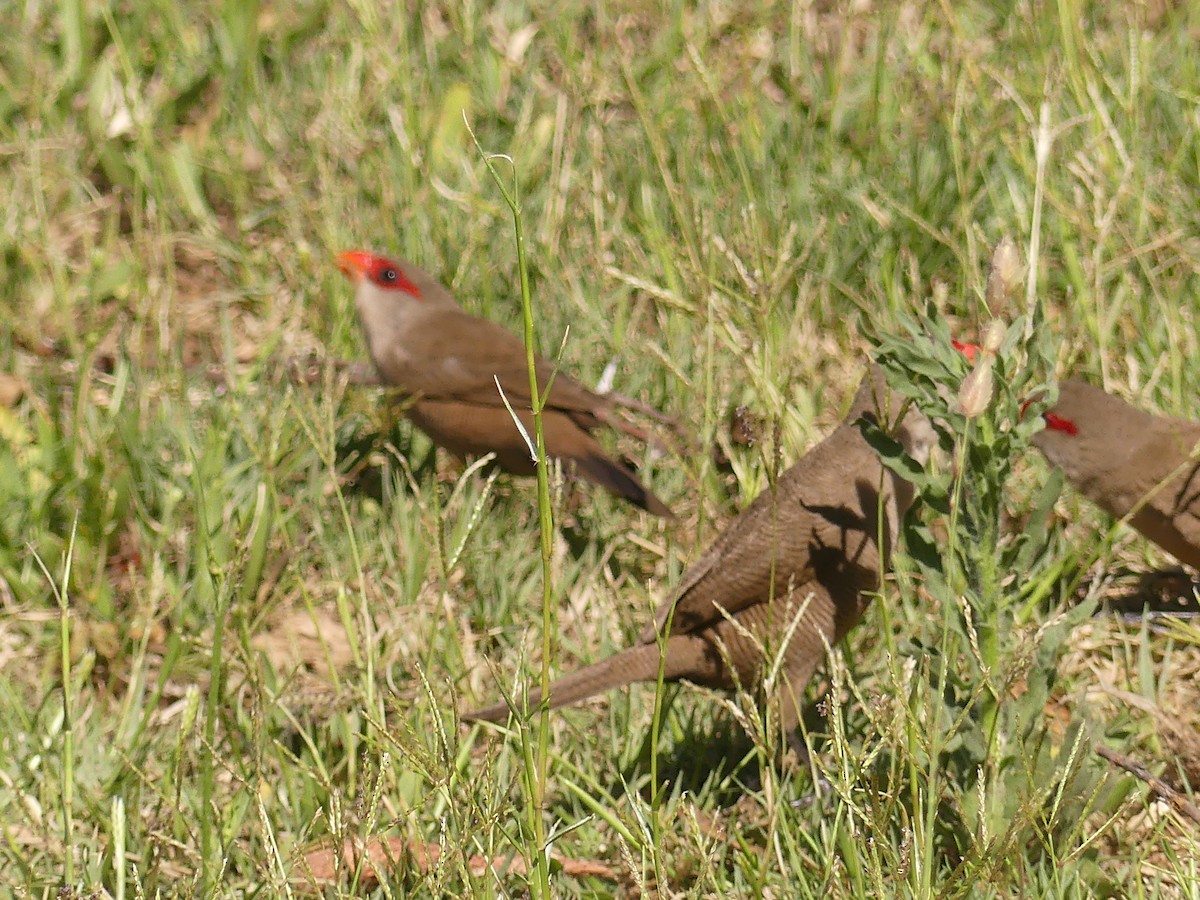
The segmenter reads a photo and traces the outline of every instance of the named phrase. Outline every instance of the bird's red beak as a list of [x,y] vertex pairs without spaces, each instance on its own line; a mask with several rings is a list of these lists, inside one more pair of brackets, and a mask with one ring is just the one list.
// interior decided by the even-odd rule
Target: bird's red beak
[[373,255],[364,251],[346,251],[339,254],[336,258],[338,268],[349,278],[353,281],[358,281],[365,277],[374,259]]

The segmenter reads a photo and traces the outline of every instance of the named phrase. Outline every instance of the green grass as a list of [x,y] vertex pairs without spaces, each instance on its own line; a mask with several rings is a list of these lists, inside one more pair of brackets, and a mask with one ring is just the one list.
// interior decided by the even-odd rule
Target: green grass
[[[894,335],[933,298],[939,322],[969,337],[994,314],[1015,321],[1028,299],[989,312],[982,300],[990,247],[1006,233],[1037,260],[1033,297],[1044,317],[1028,359],[1043,380],[1050,361],[1160,410],[1196,418],[1200,64],[1196,5],[1040,3],[761,4],[567,4],[83,3],[0,4],[0,370],[24,379],[26,395],[0,419],[0,894],[52,896],[65,884],[86,895],[279,895],[305,881],[299,854],[317,840],[394,836],[443,846],[438,866],[394,874],[377,895],[501,896],[523,892],[526,878],[471,875],[469,856],[536,854],[543,831],[563,856],[607,862],[622,883],[549,874],[554,896],[650,891],[701,896],[1183,896],[1196,881],[1197,835],[1178,819],[1145,815],[1145,789],[1108,771],[1089,746],[1104,740],[1174,778],[1178,770],[1149,718],[1096,688],[1131,690],[1175,717],[1195,721],[1196,637],[1055,618],[1109,530],[1100,515],[1066,493],[1056,504],[1072,524],[1021,544],[1007,526],[995,546],[979,538],[1036,508],[1046,471],[1032,456],[984,461],[963,478],[977,504],[964,521],[927,506],[912,540],[950,525],[938,554],[907,557],[831,668],[832,697],[814,684],[810,744],[833,790],[809,804],[810,773],[781,767],[738,724],[753,708],[686,687],[669,693],[653,747],[654,689],[642,686],[550,717],[544,812],[529,807],[531,768],[516,737],[457,727],[453,710],[491,699],[541,670],[542,572],[535,483],[454,468],[370,389],[288,383],[284,361],[298,354],[364,359],[348,287],[331,262],[335,251],[361,246],[408,257],[444,278],[469,310],[522,330],[512,216],[478,149],[510,155],[520,193],[537,339],[574,373],[590,384],[617,358],[617,387],[689,422],[700,448],[727,443],[727,414],[741,404],[766,421],[762,440],[718,470],[707,450],[663,458],[621,443],[681,518],[664,524],[588,489],[557,494],[551,560],[558,671],[624,647],[686,565],[728,519],[839,419],[869,344],[863,334]],[[1100,561],[1162,562],[1122,530]],[[999,446],[1011,395],[972,434],[975,447]],[[973,648],[967,606],[996,626]],[[944,468],[926,486],[934,499],[958,488]],[[325,888],[332,896],[357,891],[349,872]],[[324,639],[304,640],[304,621],[321,621]]]

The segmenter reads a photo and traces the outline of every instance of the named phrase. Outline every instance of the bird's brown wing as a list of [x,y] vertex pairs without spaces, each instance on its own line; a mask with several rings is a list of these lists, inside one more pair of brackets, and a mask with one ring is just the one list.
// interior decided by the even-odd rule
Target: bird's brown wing
[[[842,425],[779,478],[774,490],[764,491],[732,522],[698,561],[686,571],[674,595],[657,609],[654,623],[638,637],[643,644],[654,641],[659,630],[670,620],[672,635],[694,631],[751,605],[803,590],[815,577],[837,577],[834,570],[877,565],[873,543],[876,529],[876,500],[869,482],[879,474],[879,462],[854,426]],[[869,548],[870,560],[862,558]]]
[[[438,308],[425,315],[410,336],[413,344],[421,347],[421,366],[406,365],[392,377],[396,383],[415,394],[442,400],[457,400],[489,406],[504,406],[496,385],[497,378],[511,405],[529,408],[530,388],[523,340],[492,321],[474,317],[453,309]],[[593,411],[609,402],[578,383],[560,369],[550,387],[547,408],[578,414],[581,427],[595,427]],[[554,366],[539,355],[535,361],[540,389],[545,391]]]

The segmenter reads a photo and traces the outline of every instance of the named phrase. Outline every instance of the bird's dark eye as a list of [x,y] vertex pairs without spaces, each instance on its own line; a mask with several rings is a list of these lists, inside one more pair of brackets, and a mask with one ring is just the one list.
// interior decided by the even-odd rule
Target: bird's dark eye
[[397,281],[398,277],[397,271],[393,268],[384,268],[380,275],[382,281],[389,284]]

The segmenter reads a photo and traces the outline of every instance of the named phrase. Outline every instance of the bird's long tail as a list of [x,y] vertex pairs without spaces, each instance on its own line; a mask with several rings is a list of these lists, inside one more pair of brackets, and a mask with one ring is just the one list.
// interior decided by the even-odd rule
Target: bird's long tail
[[[661,649],[654,643],[634,646],[598,662],[563,676],[551,683],[549,690],[549,707],[554,708],[575,703],[608,690],[631,683],[656,680],[658,676]],[[498,703],[461,714],[462,721],[504,722],[510,714],[508,703]],[[531,690],[528,695],[528,709],[535,709],[541,700],[541,690]],[[669,679],[678,676],[668,668],[664,675]]]
[[653,514],[673,519],[673,514],[669,507],[648,488],[641,484],[629,469],[604,456],[600,451],[586,456],[580,456],[573,459],[580,475]]

